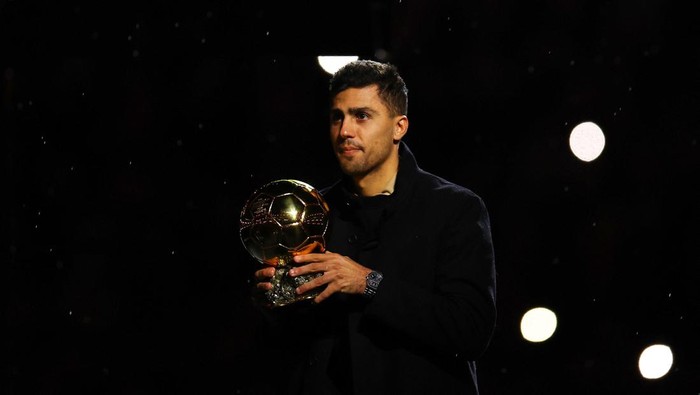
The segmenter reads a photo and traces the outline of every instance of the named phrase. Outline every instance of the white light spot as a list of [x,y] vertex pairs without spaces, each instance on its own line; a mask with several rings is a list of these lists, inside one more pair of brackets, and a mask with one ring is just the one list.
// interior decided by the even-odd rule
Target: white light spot
[[523,338],[531,342],[541,342],[550,338],[556,330],[557,324],[557,319],[555,313],[548,309],[543,307],[538,307],[530,310],[524,314],[521,320],[520,327]]
[[646,348],[640,355],[638,362],[639,370],[642,376],[647,379],[657,379],[667,374],[670,370],[673,363],[673,354],[671,350],[668,346],[660,344],[656,344]]
[[69,315],[73,316],[71,315],[73,314],[72,310],[69,310]]
[[175,254],[175,250],[172,250],[171,253],[171,255],[174,255]]
[[330,74],[334,74],[338,69],[347,64],[358,59],[358,56],[318,56],[317,59],[319,64],[323,69],[325,71]]
[[296,209],[292,207],[287,210],[287,217],[292,218],[297,218],[298,214],[299,214],[297,210]]
[[577,158],[585,162],[589,162],[597,158],[603,151],[605,144],[605,137],[599,126],[592,122],[584,122],[574,127],[570,135],[569,140],[570,149]]
[[175,28],[179,28],[180,25],[179,22],[175,22],[174,25]]

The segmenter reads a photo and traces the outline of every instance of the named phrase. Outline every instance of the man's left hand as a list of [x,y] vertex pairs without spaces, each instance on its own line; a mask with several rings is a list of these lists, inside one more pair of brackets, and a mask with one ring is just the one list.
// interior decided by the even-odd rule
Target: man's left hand
[[358,263],[346,256],[328,251],[324,253],[314,253],[295,256],[294,261],[298,266],[290,269],[289,276],[297,276],[305,274],[322,272],[324,274],[300,286],[296,290],[297,294],[302,294],[310,290],[321,286],[326,285],[325,289],[315,297],[314,302],[319,303],[326,299],[333,294],[337,292],[349,294],[363,294],[366,286],[366,277],[372,270]]

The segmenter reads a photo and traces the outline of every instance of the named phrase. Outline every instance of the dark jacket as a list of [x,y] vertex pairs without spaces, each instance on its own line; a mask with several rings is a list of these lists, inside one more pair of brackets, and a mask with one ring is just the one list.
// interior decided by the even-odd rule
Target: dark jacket
[[353,393],[360,394],[478,394],[475,360],[485,351],[493,332],[496,316],[496,284],[494,258],[488,213],[482,200],[471,191],[420,169],[406,144],[401,142],[400,163],[394,193],[388,196],[358,197],[351,192],[348,180],[343,180],[321,191],[332,211],[327,235],[327,249],[349,257],[363,265],[382,272],[384,277],[375,296],[370,300],[358,295],[337,294],[318,305],[300,304],[282,308],[290,327],[275,329],[292,352],[282,360],[291,381],[283,385],[285,392],[311,394]]

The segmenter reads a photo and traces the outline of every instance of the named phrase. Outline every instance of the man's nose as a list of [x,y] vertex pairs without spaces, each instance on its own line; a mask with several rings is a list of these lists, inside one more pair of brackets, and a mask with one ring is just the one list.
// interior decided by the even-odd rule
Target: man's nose
[[355,137],[356,133],[350,122],[345,122],[341,124],[340,129],[340,136],[345,139]]

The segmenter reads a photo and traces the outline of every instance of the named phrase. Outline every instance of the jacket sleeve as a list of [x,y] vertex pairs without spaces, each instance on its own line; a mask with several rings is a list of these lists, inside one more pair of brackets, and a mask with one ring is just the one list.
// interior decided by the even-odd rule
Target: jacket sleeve
[[382,281],[378,292],[365,309],[365,318],[388,332],[400,334],[400,338],[440,354],[463,357],[474,361],[486,350],[493,333],[496,317],[496,273],[489,215],[483,202],[477,195],[460,193],[458,202],[446,202],[440,211],[446,218],[437,240],[436,250],[433,274],[434,278],[431,290],[406,281],[388,276]]

